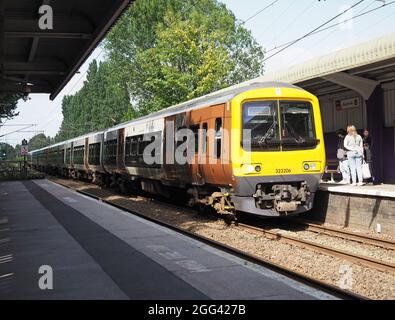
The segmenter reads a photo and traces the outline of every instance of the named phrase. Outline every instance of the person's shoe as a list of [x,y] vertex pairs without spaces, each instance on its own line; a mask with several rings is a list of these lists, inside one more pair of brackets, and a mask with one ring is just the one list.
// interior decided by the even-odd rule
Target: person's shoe
[[349,184],[350,182],[345,180],[341,180],[340,182],[339,180],[339,184]]
[[354,186],[357,186],[357,183],[353,183],[350,185]]
[[361,186],[365,185],[365,183],[361,182],[360,182],[356,185]]

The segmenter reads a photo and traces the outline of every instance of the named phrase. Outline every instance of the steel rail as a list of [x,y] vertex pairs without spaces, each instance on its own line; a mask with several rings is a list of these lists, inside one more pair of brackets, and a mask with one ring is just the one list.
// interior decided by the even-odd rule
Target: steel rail
[[294,245],[311,249],[317,252],[322,253],[343,259],[385,272],[395,274],[395,265],[387,262],[369,257],[363,256],[346,251],[341,250],[313,242],[303,239],[287,235],[278,231],[265,230],[265,229],[241,223],[238,223],[238,227],[245,229],[264,236],[270,239],[275,240]]
[[391,250],[395,250],[395,241],[390,240],[386,239],[382,239],[377,237],[368,235],[360,234],[345,230],[341,230],[337,228],[317,224],[303,219],[296,218],[294,219],[290,219],[290,222],[299,224],[305,227],[307,231],[338,237],[348,240],[352,240],[358,242],[381,247],[387,249]]
[[151,217],[131,209],[122,204],[116,203],[110,199],[106,199],[84,190],[79,189],[56,180],[48,179],[53,182],[73,190],[81,194],[118,208],[144,219],[165,227],[202,242],[206,244],[241,258],[248,261],[262,266],[309,286],[320,290],[340,299],[349,300],[367,300],[368,298],[347,290],[345,290],[312,277],[304,273],[298,272],[266,259],[243,251],[228,245],[206,237],[174,225],[159,219]]

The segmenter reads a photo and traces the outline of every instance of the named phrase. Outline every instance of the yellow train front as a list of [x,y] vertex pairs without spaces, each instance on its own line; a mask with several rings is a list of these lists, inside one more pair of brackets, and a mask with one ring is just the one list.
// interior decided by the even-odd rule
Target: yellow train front
[[312,208],[314,197],[324,170],[325,162],[325,151],[321,117],[318,98],[299,87],[284,85],[277,87],[259,88],[243,92],[232,99],[232,137],[231,141],[232,187],[229,191],[231,201],[236,210],[264,216],[283,216],[305,212]]

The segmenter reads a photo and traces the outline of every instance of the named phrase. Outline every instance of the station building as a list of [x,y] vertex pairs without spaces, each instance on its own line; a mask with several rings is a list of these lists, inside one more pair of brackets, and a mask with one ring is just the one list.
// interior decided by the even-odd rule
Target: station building
[[336,160],[336,151],[337,139],[335,131],[341,128],[346,129],[347,125],[352,124],[358,129],[368,128],[372,136],[373,142],[373,173],[377,183],[395,183],[395,133],[394,129],[395,121],[395,33],[389,35],[358,45],[345,49],[296,65],[274,72],[268,73],[261,77],[247,82],[276,81],[291,83],[301,87],[316,95],[320,101],[326,146],[327,160]]

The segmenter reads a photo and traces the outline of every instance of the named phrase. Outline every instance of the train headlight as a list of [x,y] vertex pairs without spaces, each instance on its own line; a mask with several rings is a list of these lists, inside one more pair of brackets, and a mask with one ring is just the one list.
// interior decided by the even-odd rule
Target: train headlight
[[304,162],[303,165],[303,169],[306,171],[320,171],[321,167],[320,162]]
[[262,169],[261,164],[243,164],[242,167],[242,173],[245,174],[252,174],[261,172]]

